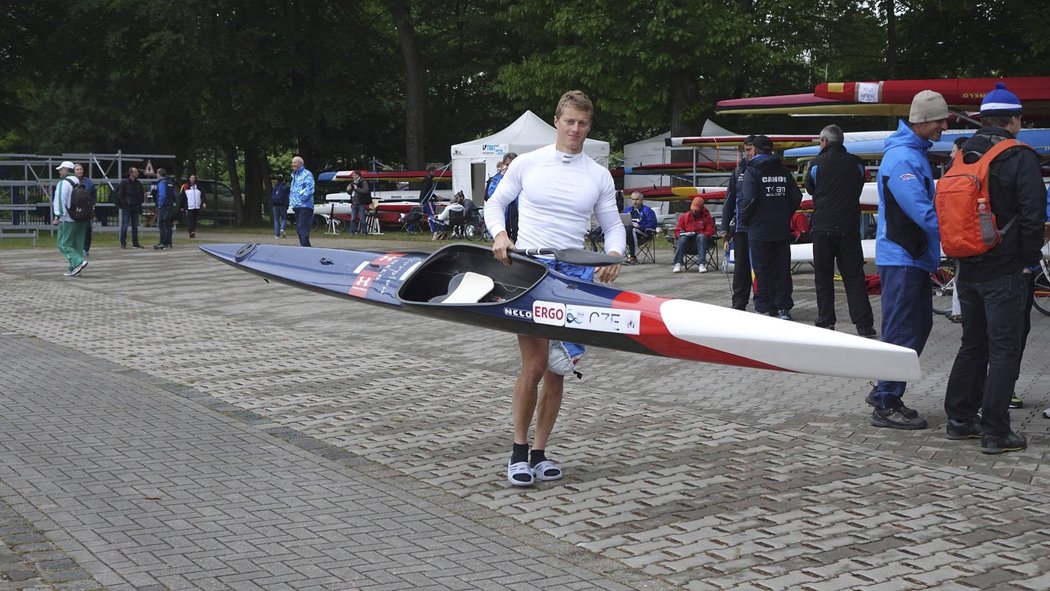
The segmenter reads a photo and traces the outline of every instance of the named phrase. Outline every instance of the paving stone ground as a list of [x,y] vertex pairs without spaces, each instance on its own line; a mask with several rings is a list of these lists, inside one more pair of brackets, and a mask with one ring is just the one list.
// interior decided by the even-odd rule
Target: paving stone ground
[[[1016,429],[1030,437],[1026,452],[984,457],[975,443],[944,440],[943,394],[961,329],[939,317],[922,361],[925,376],[909,386],[908,403],[928,416],[932,428],[912,433],[870,428],[866,381],[729,368],[593,349],[584,357],[584,380],[571,383],[550,451],[566,469],[566,479],[522,491],[506,486],[503,474],[510,435],[509,386],[519,368],[512,336],[379,309],[270,283],[213,261],[182,240],[172,252],[96,249],[82,278],[66,279],[58,252],[0,250],[0,360],[0,589],[477,589],[1020,589],[1050,589],[1050,421],[1038,415],[1050,402],[1047,368],[1050,319],[1036,315],[1017,389],[1028,404],[1011,415]],[[671,275],[667,250],[657,264],[626,267],[618,284],[629,289],[726,305],[729,285],[721,273]],[[816,319],[810,273],[796,274],[796,321]],[[320,245],[388,249],[412,245],[342,239],[318,239]],[[261,240],[254,236],[204,236],[196,242]],[[848,315],[840,292],[840,330]]]

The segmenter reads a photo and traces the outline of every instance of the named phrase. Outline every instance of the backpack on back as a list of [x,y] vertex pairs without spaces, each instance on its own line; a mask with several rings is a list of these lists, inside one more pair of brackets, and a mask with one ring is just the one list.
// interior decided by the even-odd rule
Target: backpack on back
[[1016,147],[1028,147],[1014,139],[1006,139],[998,142],[974,163],[965,164],[961,150],[957,153],[950,169],[936,184],[935,205],[941,237],[941,246],[947,256],[961,258],[977,256],[987,252],[999,244],[1003,236],[1014,223],[1016,216],[1000,230],[992,211],[989,190],[989,171],[992,161],[1006,150]]
[[94,215],[94,211],[91,192],[84,184],[74,183],[69,178],[63,179],[72,185],[72,189],[70,197],[70,204],[67,210],[69,217],[74,221],[89,221],[93,219]]

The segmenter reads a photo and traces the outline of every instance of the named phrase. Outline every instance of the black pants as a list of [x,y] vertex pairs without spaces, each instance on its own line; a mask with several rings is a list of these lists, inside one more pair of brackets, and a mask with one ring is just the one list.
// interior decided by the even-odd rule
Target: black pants
[[771,314],[781,310],[789,310],[793,308],[792,291],[793,287],[790,272],[790,240],[768,241],[750,239],[751,264],[754,271],[756,284],[755,312]]
[[650,231],[637,228],[630,228],[627,233],[627,243],[629,254],[631,257],[635,256],[639,245],[649,242],[653,235]]
[[197,225],[197,221],[199,210],[197,209],[187,209],[185,212],[185,219],[187,227],[188,234],[193,237],[195,233]]
[[86,228],[84,243],[84,252],[86,253],[90,250],[92,238],[92,224],[93,223],[89,222]]
[[734,266],[732,288],[732,307],[741,310],[745,309],[749,301],[752,290],[752,282],[750,256],[748,237],[746,232],[736,232],[733,237],[734,255]]
[[815,287],[818,311],[816,325],[822,327],[830,327],[836,324],[834,274],[836,263],[845,289],[851,322],[859,329],[873,328],[873,316],[864,275],[864,265],[863,252],[859,235],[814,231],[812,235]]
[[963,318],[963,333],[961,343],[948,380],[945,401],[945,410],[949,419],[970,420],[980,408],[982,433],[988,436],[1003,437],[1011,430],[1008,406],[1018,376],[1022,349],[1027,283],[1020,273],[1014,273],[984,282],[970,282],[963,279],[956,282]]
[[309,236],[314,215],[314,211],[312,207],[298,207],[294,208],[297,230],[300,246],[311,247]]
[[173,208],[170,206],[157,207],[157,224],[160,235],[160,239],[159,244],[167,246],[172,246],[173,218]]

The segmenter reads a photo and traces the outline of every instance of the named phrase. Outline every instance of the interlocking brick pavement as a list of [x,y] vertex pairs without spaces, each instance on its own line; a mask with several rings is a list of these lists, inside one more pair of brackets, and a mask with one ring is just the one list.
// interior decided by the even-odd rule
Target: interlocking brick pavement
[[[383,471],[371,484],[387,495],[413,495],[416,478],[463,509],[457,514],[482,526],[509,518],[501,533],[521,528],[553,543],[570,543],[618,584],[696,589],[977,588],[993,585],[1033,588],[1050,569],[1050,521],[1047,422],[1036,415],[1048,403],[1046,369],[1049,320],[1036,316],[1018,387],[1028,407],[1012,413],[1016,427],[1030,436],[1027,452],[986,458],[970,443],[944,440],[943,387],[958,340],[958,327],[938,318],[923,361],[924,378],[909,385],[908,403],[930,417],[931,430],[905,433],[868,427],[864,381],[718,367],[593,349],[584,360],[585,380],[571,384],[551,449],[566,469],[566,480],[523,491],[504,486],[502,473],[509,435],[508,386],[517,369],[513,337],[340,301],[267,283],[179,247],[165,253],[100,252],[83,278],[69,282],[47,268],[53,253],[0,253],[0,305],[12,310],[6,329],[110,361],[104,379],[133,381],[204,402],[207,414],[223,416],[301,446],[307,459],[338,452]],[[725,277],[671,275],[667,264],[626,267],[619,283],[629,288],[723,304],[728,296]],[[187,539],[179,530],[196,522],[156,522],[134,504],[88,508],[107,515],[106,524],[79,523],[78,533],[108,544],[128,543],[128,528]],[[170,547],[165,555],[179,567],[236,576],[240,562],[215,558],[214,546]],[[93,559],[123,573],[153,573],[162,550],[149,548],[136,558],[109,556]],[[369,504],[383,526],[367,532],[373,546],[400,534],[399,522],[419,523]],[[380,555],[367,551],[350,553],[348,567],[396,581]],[[796,275],[796,320],[811,321],[815,317],[810,276]],[[100,321],[53,317],[76,300],[105,311]],[[226,467],[195,478],[193,485],[249,486],[246,478],[229,478]],[[339,532],[339,506],[319,491],[310,517],[335,515],[331,530]],[[209,440],[208,444],[252,466],[245,447]],[[453,573],[440,579],[480,587],[491,583]],[[65,514],[78,515],[81,494],[73,490]],[[180,450],[156,456],[176,462],[192,451]],[[158,418],[147,423],[153,431],[171,427]],[[284,527],[306,538],[325,533]],[[184,498],[181,502],[207,505],[215,499]],[[598,584],[601,577],[582,575],[585,584]]]

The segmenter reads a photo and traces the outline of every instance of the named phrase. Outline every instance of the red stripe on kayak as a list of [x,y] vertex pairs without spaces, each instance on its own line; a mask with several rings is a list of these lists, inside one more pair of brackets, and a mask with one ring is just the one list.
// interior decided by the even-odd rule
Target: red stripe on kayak
[[637,310],[641,312],[640,335],[626,335],[659,355],[674,358],[745,367],[783,371],[791,371],[783,368],[679,339],[671,334],[661,317],[660,306],[669,299],[625,291],[619,294],[612,302],[612,307],[616,309]]
[[403,253],[394,252],[381,255],[372,261],[357,275],[348,292],[348,295],[361,298],[366,298],[367,292],[381,271],[386,266],[402,257]]

